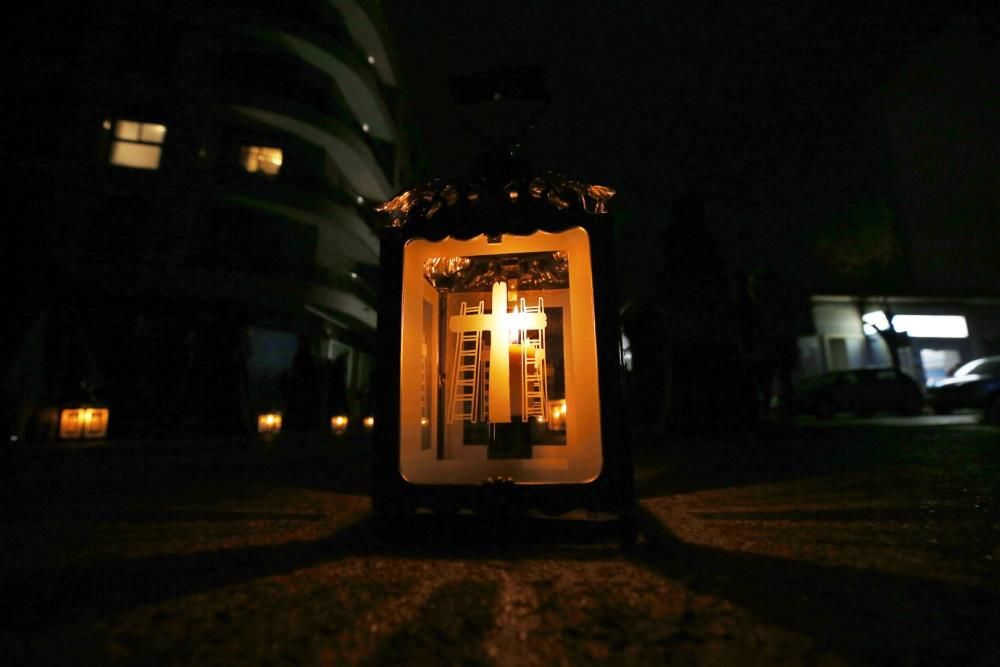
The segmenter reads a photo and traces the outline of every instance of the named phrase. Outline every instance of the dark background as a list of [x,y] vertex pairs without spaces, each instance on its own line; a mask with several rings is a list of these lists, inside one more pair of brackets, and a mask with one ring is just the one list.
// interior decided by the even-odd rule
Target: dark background
[[[414,179],[464,172],[480,148],[478,140],[456,124],[448,78],[495,66],[541,65],[546,70],[552,101],[547,113],[525,140],[521,152],[540,166],[613,187],[624,248],[636,265],[663,260],[647,241],[669,221],[669,211],[682,194],[694,190],[706,206],[706,218],[729,270],[769,268],[805,281],[816,291],[844,292],[858,286],[831,272],[815,250],[841,227],[877,208],[889,208],[902,252],[892,279],[897,292],[985,293],[1000,283],[994,228],[1000,206],[998,108],[1000,84],[1000,11],[995,3],[976,0],[862,3],[785,2],[737,3],[663,2],[468,2],[386,0],[382,3],[404,98],[404,125],[413,149]],[[39,205],[35,193],[45,190],[46,157],[63,149],[67,81],[72,81],[82,31],[90,19],[89,3],[44,2],[31,5],[9,27],[4,59],[8,80],[3,148],[15,170],[6,183],[12,213]],[[31,230],[14,230],[9,248],[31,243]],[[626,276],[626,292],[644,284],[640,276]],[[176,12],[194,13],[196,3],[179,3]]]
[[[522,152],[536,163],[619,189],[614,208],[619,215],[628,252],[642,255],[680,194],[693,189],[705,203],[707,218],[731,269],[767,266],[808,280],[818,288],[843,288],[843,281],[818,265],[815,249],[826,233],[860,211],[883,206],[892,209],[903,246],[954,240],[956,226],[993,246],[990,254],[960,247],[948,259],[919,257],[915,286],[912,266],[900,266],[899,287],[920,290],[975,290],[977,281],[952,279],[971,254],[985,271],[996,253],[997,167],[998,13],[993,3],[959,2],[799,3],[603,2],[388,2],[382,3],[395,45],[412,116],[410,125],[418,175],[462,173],[478,149],[477,139],[457,126],[450,104],[449,77],[494,66],[541,65],[547,69],[552,101],[549,111],[524,141]],[[926,186],[949,203],[928,212]]]

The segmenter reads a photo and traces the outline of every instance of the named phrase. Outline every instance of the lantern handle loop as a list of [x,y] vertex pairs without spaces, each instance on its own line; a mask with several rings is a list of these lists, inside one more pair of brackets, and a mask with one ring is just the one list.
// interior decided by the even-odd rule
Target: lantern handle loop
[[[550,99],[545,68],[536,66],[493,68],[450,78],[453,108],[458,125],[478,138],[488,152],[504,155],[512,155],[523,139],[548,109]],[[515,105],[520,105],[533,102],[535,106],[526,112],[522,108],[519,114]]]

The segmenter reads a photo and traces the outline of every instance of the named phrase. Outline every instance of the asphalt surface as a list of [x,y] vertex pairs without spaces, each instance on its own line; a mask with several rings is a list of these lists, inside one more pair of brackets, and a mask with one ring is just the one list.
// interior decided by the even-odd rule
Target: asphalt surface
[[962,416],[938,418],[806,421],[763,437],[672,438],[638,444],[636,458],[641,515],[639,544],[622,548],[602,517],[581,514],[558,520],[531,518],[485,533],[475,516],[448,522],[418,516],[403,541],[376,540],[369,511],[366,442],[335,439],[121,444],[7,449],[0,464],[0,594],[7,619],[0,626],[0,644],[6,664],[295,664],[314,665],[471,664],[502,665],[658,664],[699,665],[812,664],[993,665],[1000,650],[1000,517],[996,507],[1000,430]]

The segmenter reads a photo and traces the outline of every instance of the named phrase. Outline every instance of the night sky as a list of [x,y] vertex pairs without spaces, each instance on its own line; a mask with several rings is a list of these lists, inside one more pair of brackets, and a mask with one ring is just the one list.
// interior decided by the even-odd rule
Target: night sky
[[[839,3],[801,2],[721,3],[685,2],[416,2],[388,0],[383,4],[412,114],[410,129],[419,176],[463,173],[477,150],[477,141],[455,124],[448,77],[494,66],[541,65],[547,69],[552,102],[547,114],[525,141],[522,153],[538,165],[617,188],[616,209],[633,231],[658,227],[678,194],[693,188],[706,202],[710,226],[721,240],[730,263],[777,262],[792,270],[806,271],[813,257],[797,250],[814,246],[821,229],[854,202],[904,199],[886,121],[886,90],[956,19],[971,18],[995,64],[997,52],[997,11],[971,3],[939,2]],[[995,120],[975,119],[973,131],[996,129]],[[976,168],[988,171],[997,159],[984,154]],[[948,165],[926,164],[932,178]]]
[[[809,276],[817,289],[837,288],[837,281],[823,275],[813,250],[851,211],[887,204],[895,208],[909,258],[913,292],[988,293],[1000,283],[1000,236],[994,232],[1000,213],[1000,3],[983,0],[843,3],[777,0],[750,3],[662,2],[382,0],[408,117],[402,119],[414,153],[415,179],[465,172],[479,148],[477,139],[456,124],[448,78],[496,66],[541,65],[546,69],[552,101],[548,112],[525,141],[522,152],[538,166],[618,189],[614,204],[625,249],[640,264],[659,261],[647,238],[668,223],[670,208],[681,194],[693,189],[704,201],[710,226],[731,269],[775,268],[790,276]],[[74,26],[86,19],[86,4],[54,13],[43,2],[13,35],[12,59],[23,71],[12,98],[20,139],[33,150],[61,139],[37,118],[53,105],[73,60]]]

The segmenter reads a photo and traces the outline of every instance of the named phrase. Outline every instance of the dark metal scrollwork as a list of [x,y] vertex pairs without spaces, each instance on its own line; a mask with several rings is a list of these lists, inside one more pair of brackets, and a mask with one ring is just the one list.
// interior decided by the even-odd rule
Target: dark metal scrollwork
[[[616,193],[615,189],[605,186],[583,183],[552,172],[521,181],[517,180],[508,182],[502,189],[503,199],[515,205],[528,198],[520,196],[524,193],[534,199],[543,200],[557,210],[565,210],[575,205],[588,214],[601,215],[608,213],[607,203]],[[463,189],[452,183],[443,184],[439,181],[432,181],[407,191],[376,207],[376,211],[390,214],[393,227],[404,226],[412,214],[430,220],[445,206],[450,207],[459,203],[463,197]],[[464,190],[464,197],[468,205],[476,205],[481,199],[482,186],[471,182]]]

